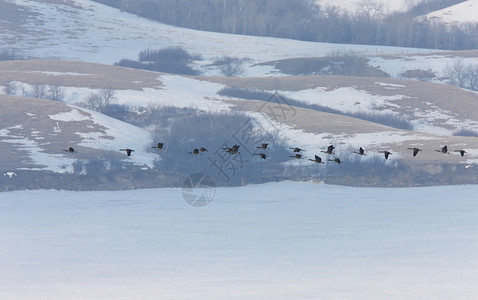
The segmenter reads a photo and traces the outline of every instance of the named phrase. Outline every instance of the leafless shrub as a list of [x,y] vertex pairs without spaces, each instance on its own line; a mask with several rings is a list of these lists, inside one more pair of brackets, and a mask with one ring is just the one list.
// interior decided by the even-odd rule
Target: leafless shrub
[[243,66],[245,59],[238,58],[234,57],[226,56],[216,61],[212,64],[220,67],[219,68],[224,76],[231,77],[235,77],[240,75],[244,73],[244,68]]
[[87,96],[83,102],[83,105],[88,108],[96,111],[100,111],[106,107],[112,104],[115,100],[115,91],[112,89],[102,89],[95,93],[91,93]]
[[13,81],[9,81],[9,82],[4,83],[3,88],[4,92],[8,95],[16,95],[18,88],[18,87]]
[[463,88],[474,90],[478,90],[478,65],[465,65],[462,59],[457,59],[454,63],[453,67],[447,67],[445,73],[448,80],[450,84]]
[[46,99],[48,94],[48,91],[49,89],[47,85],[34,85],[33,88],[33,92],[32,97],[37,98]]
[[49,87],[47,95],[47,98],[51,100],[58,101],[63,101],[65,96],[65,95],[64,91],[62,87],[58,85],[49,86]]

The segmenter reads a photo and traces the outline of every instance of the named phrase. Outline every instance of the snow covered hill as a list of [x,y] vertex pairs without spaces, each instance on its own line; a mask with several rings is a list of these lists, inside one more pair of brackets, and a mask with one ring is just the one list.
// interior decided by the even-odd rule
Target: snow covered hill
[[[135,149],[134,156],[123,158],[139,168],[152,169],[161,159],[160,154],[149,151],[157,142],[147,130],[80,108],[88,96],[102,89],[113,89],[115,93],[115,104],[126,108],[139,116],[153,106],[171,106],[179,108],[191,108],[210,113],[221,113],[236,110],[246,111],[259,124],[274,124],[285,147],[299,146],[309,150],[308,159],[331,143],[342,149],[336,152],[349,160],[355,160],[346,154],[356,147],[366,147],[369,159],[382,158],[379,151],[386,149],[393,152],[395,160],[406,162],[409,157],[408,147],[422,147],[425,151],[413,163],[444,163],[434,150],[448,144],[451,150],[466,149],[467,156],[450,155],[445,163],[467,168],[478,159],[478,145],[475,138],[453,136],[462,129],[478,132],[477,97],[476,93],[440,84],[446,81],[446,70],[458,60],[465,64],[472,64],[478,56],[474,51],[449,52],[362,45],[343,45],[303,42],[283,39],[240,36],[181,29],[140,18],[87,0],[70,0],[60,2],[24,0],[19,1],[7,0],[13,15],[18,14],[18,24],[7,20],[0,22],[2,49],[9,49],[40,60],[1,62],[0,82],[11,82],[18,86],[14,96],[22,98],[40,85],[59,86],[64,93],[64,102],[69,105],[53,113],[43,115],[38,130],[17,122],[5,122],[0,129],[2,133],[1,146],[9,148],[16,146],[25,164],[17,168],[32,170],[46,170],[69,174],[83,157],[73,159],[61,150],[68,146],[65,141],[86,152],[89,158],[107,155],[111,152],[127,147]],[[147,48],[156,49],[178,45],[201,59],[193,62],[193,67],[201,71],[202,77],[192,77],[135,70],[107,65],[125,58],[136,59],[139,52]],[[374,69],[383,78],[364,78],[349,76],[320,76],[313,70],[306,76],[296,76],[282,66],[289,60],[307,64],[313,59],[348,53],[365,58],[365,64],[356,68]],[[259,106],[241,97],[218,95],[222,89],[233,87],[275,93],[294,101],[296,116],[277,121],[273,114],[258,110]],[[213,63],[221,56],[247,58],[241,78],[225,78]],[[360,119],[359,115],[371,117],[396,118],[408,122],[412,130],[399,129]],[[70,132],[58,141],[49,141],[54,137],[66,134],[62,126],[79,121],[103,127],[101,131],[92,128]],[[405,74],[424,70],[433,76],[428,79],[433,83],[404,80]],[[3,173],[10,174],[14,171],[10,159],[4,159]],[[3,114],[10,112],[5,100]],[[12,101],[11,96],[0,95],[4,99]],[[328,110],[318,112],[317,106]],[[45,154],[49,159],[39,159]]]
[[468,23],[474,24],[478,23],[478,0],[469,0],[434,12],[427,15],[427,18],[431,20],[448,24],[466,25]]
[[[328,5],[335,6],[347,12],[352,14],[358,10],[364,5],[375,6],[381,9],[383,14],[387,14],[404,11],[419,3],[423,2],[425,0],[395,0],[393,1],[383,0],[365,1],[353,0],[316,0],[322,6],[326,6]],[[478,23],[478,0],[467,0],[455,5],[452,5],[443,9],[427,14],[426,17],[431,20],[442,23],[463,25],[467,23]]]
[[[386,150],[393,152],[393,164],[431,165],[444,163],[473,171],[470,167],[478,157],[478,138],[453,136],[455,132],[465,127],[478,132],[477,94],[449,86],[423,82],[386,79],[331,76],[291,76],[250,78],[192,77],[164,74],[91,63],[52,61],[16,61],[0,63],[5,81],[15,80],[18,87],[17,96],[0,96],[2,109],[2,138],[0,142],[13,155],[14,146],[24,159],[13,165],[14,157],[4,156],[2,167],[5,174],[19,170],[46,170],[63,173],[73,173],[75,165],[79,162],[100,156],[119,159],[145,169],[156,169],[155,162],[161,170],[161,153],[149,150],[156,142],[147,130],[79,107],[88,95],[107,87],[115,90],[116,103],[128,107],[140,116],[141,112],[155,106],[191,107],[203,112],[224,113],[234,109],[247,112],[264,128],[271,128],[278,133],[286,147],[301,147],[311,152],[307,156],[312,157],[330,144],[337,146],[335,153],[345,161],[356,161],[352,149],[367,148],[367,159],[383,159],[379,151]],[[261,101],[252,101],[230,96],[220,96],[219,91],[228,87],[237,87],[273,92],[278,90],[281,96],[298,102],[292,106],[292,113],[278,119],[275,107],[264,107]],[[64,90],[66,105],[60,102],[27,98],[22,97],[21,93],[31,90],[38,84],[53,85],[59,82]],[[374,123],[373,118],[381,115],[389,119],[405,117],[414,130],[406,130]],[[407,147],[421,147],[425,151],[412,161]],[[434,151],[447,144],[453,154],[445,157]],[[123,148],[136,149],[130,158],[117,151]],[[75,155],[62,152],[70,146],[79,150]],[[336,113],[317,111],[313,105],[334,110]],[[467,154],[464,158],[452,150],[466,149]],[[39,104],[49,107],[49,111],[39,114]],[[360,113],[373,117],[368,121],[361,120]],[[89,173],[88,168],[80,168],[76,172]],[[460,180],[472,178],[464,172]],[[450,94],[457,98],[452,104],[449,100]],[[451,173],[443,178],[451,181]],[[430,97],[430,90],[436,92]],[[15,122],[6,117],[14,117]]]

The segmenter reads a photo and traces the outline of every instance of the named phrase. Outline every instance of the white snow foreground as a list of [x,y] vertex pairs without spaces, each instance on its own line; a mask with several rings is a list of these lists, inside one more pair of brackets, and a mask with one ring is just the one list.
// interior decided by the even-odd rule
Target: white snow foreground
[[260,185],[217,189],[215,199],[205,208],[192,208],[182,199],[180,188],[106,192],[25,191],[0,193],[0,299],[313,299],[478,299],[478,293],[478,202],[476,198],[478,186],[447,186],[427,188],[405,188],[399,189],[342,187],[319,184],[283,182]]

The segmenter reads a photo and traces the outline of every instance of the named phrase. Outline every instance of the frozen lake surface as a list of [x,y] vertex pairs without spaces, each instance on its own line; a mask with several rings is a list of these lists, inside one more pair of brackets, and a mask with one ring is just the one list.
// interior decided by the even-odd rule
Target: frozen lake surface
[[102,192],[28,191],[0,193],[0,299],[306,299],[478,299],[478,186],[449,186],[425,188],[357,188],[305,183],[282,182],[242,187],[218,188],[211,204],[201,208],[189,206],[184,200],[180,189],[160,189]]

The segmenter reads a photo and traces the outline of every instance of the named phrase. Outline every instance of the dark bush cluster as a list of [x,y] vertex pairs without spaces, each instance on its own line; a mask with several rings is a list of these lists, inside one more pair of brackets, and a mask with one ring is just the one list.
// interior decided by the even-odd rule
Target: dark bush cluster
[[148,49],[140,52],[138,61],[126,59],[121,60],[114,65],[145,70],[185,75],[199,75],[199,72],[190,67],[189,64],[194,60],[200,59],[199,57],[195,57],[191,55],[185,50],[179,47],[170,47],[157,50]]
[[13,50],[0,50],[0,61],[15,60],[19,60],[24,59],[23,57]]

